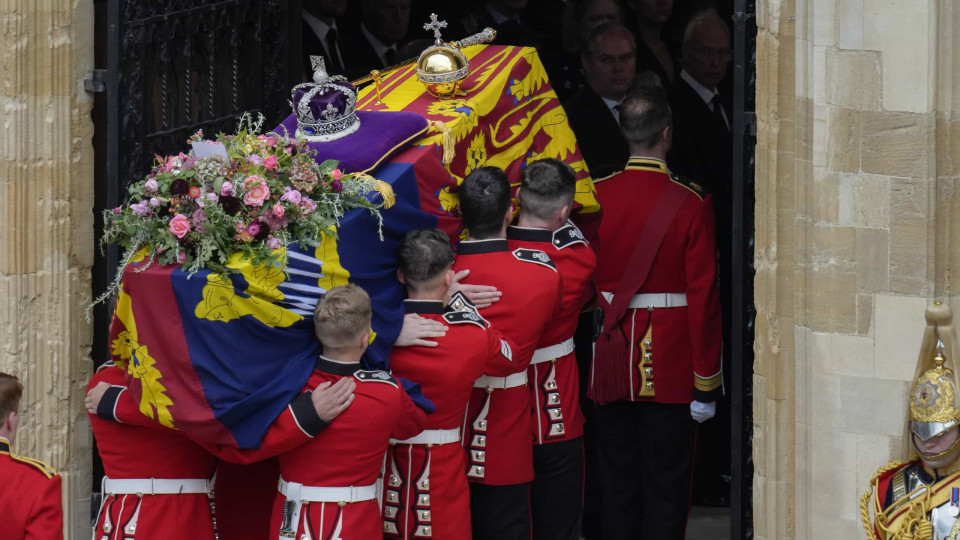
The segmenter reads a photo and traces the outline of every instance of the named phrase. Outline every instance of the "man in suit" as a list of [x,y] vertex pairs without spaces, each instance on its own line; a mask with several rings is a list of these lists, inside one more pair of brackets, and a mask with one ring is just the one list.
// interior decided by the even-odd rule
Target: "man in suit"
[[361,22],[358,28],[350,32],[345,38],[345,45],[342,51],[346,68],[345,73],[350,80],[365,75],[372,70],[388,67],[404,59],[398,57],[397,53],[407,34],[410,18],[411,0],[361,0]]
[[576,136],[585,161],[593,178],[601,178],[623,169],[629,156],[629,150],[619,128],[618,111],[617,107],[634,83],[636,42],[633,36],[622,24],[610,22],[599,25],[589,32],[581,58],[587,85],[564,104],[572,128]]
[[303,5],[302,55],[305,75],[307,80],[312,78],[313,68],[310,62],[310,55],[320,55],[324,57],[327,72],[331,74],[342,74],[345,69],[343,55],[340,44],[342,37],[335,18],[345,16],[347,5],[347,0],[307,0]]
[[[491,43],[498,45],[522,46],[540,48],[543,43],[543,36],[526,22],[525,16],[530,13],[527,9],[529,0],[486,0],[478,4],[464,14],[457,17],[460,21],[451,29],[455,32],[462,33],[462,36],[457,35],[456,39],[482,31],[486,27],[490,27],[497,31],[496,39]],[[457,10],[453,10],[455,17]]]
[[[731,131],[732,117],[728,97],[718,92],[718,85],[726,74],[731,56],[729,29],[715,11],[705,11],[694,16],[686,27],[682,52],[684,68],[671,89],[671,103],[674,114],[674,146],[667,159],[671,169],[703,186],[713,197],[716,224],[719,265],[720,299],[724,316],[723,341],[729,344],[730,334],[732,235],[732,144]],[[729,471],[729,443],[729,405],[728,401],[720,401],[716,421],[704,425],[701,434],[717,442],[717,447],[709,450],[702,446],[698,449],[695,470],[695,492],[700,503],[720,504],[727,498],[728,486],[722,479]],[[724,346],[724,365],[729,366],[730,346]]]

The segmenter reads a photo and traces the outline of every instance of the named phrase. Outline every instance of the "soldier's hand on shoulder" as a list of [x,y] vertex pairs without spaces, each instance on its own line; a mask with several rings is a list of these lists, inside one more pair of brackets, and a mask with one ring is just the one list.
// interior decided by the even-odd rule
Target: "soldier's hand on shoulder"
[[474,304],[477,309],[483,309],[500,300],[502,293],[496,287],[492,286],[460,283],[460,281],[469,275],[470,271],[469,268],[456,273],[446,295],[450,297],[458,291],[462,292],[470,302]]
[[400,333],[394,345],[399,347],[412,346],[437,347],[439,345],[434,341],[429,341],[430,338],[436,338],[445,336],[448,327],[437,321],[425,318],[420,316],[415,313],[405,314],[403,325]]
[[112,386],[106,382],[100,382],[88,391],[84,401],[87,412],[95,415],[100,402],[104,394]]
[[356,387],[356,383],[352,377],[344,377],[335,383],[325,382],[321,384],[312,391],[311,399],[318,415],[324,422],[330,423],[338,416],[347,409],[354,399],[354,391]]

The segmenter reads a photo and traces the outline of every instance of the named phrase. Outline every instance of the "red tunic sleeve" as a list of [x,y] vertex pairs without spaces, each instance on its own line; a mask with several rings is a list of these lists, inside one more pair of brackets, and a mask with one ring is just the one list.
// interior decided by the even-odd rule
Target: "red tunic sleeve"
[[688,304],[689,332],[694,371],[694,395],[696,400],[703,402],[715,401],[723,395],[721,363],[721,345],[722,341],[721,316],[717,278],[717,254],[711,197],[706,196],[690,225],[685,253],[686,292]]

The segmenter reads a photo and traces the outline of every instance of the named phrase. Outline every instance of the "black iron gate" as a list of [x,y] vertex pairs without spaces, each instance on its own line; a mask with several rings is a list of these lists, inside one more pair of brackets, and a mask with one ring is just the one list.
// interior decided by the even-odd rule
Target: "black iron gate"
[[734,35],[733,81],[734,93],[733,136],[734,167],[733,204],[732,312],[731,341],[732,374],[731,379],[731,536],[733,540],[753,538],[752,493],[753,463],[752,458],[753,415],[752,404],[753,350],[755,321],[754,292],[754,162],[756,139],[755,89],[756,73],[756,0],[734,0],[733,13]]
[[[209,135],[233,130],[238,116],[244,111],[263,112],[269,125],[276,125],[289,111],[289,90],[300,77],[298,58],[300,23],[300,2],[283,0],[102,0],[95,2],[95,55],[98,68],[86,87],[97,93],[94,106],[96,169],[95,190],[96,238],[100,238],[101,212],[123,202],[127,186],[147,173],[155,156],[186,150],[186,139],[200,128]],[[117,251],[112,249],[96,258],[93,273],[94,295],[104,290],[117,269]],[[108,357],[107,344],[108,307],[101,305],[95,312],[95,335],[93,357],[98,364]]]
[[[102,211],[123,203],[127,187],[149,171],[155,154],[164,155],[186,150],[188,137],[200,129],[209,135],[232,131],[239,115],[245,111],[264,113],[269,127],[278,124],[289,112],[289,89],[301,79],[299,60],[301,17],[300,0],[95,0],[95,69],[93,79],[84,82],[87,90],[94,92],[95,206],[95,239],[102,235]],[[113,246],[102,253],[97,248],[92,277],[94,297],[106,289],[118,267],[118,250]],[[100,304],[94,311],[93,361],[99,365],[109,357],[108,331],[110,316],[108,305]],[[98,487],[102,469],[99,462],[94,466],[94,485]]]

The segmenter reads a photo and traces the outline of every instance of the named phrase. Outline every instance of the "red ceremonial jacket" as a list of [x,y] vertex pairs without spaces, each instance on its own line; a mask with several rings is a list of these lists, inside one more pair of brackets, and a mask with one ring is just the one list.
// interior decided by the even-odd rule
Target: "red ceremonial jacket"
[[605,212],[594,246],[598,262],[596,281],[602,292],[615,292],[631,258],[642,229],[662,192],[673,182],[690,191],[666,232],[645,282],[636,293],[686,293],[687,306],[658,309],[629,309],[620,323],[624,334],[633,345],[630,356],[630,401],[651,401],[663,403],[688,403],[695,399],[704,402],[714,401],[722,395],[721,348],[721,320],[717,278],[717,255],[711,198],[692,182],[684,182],[672,175],[662,160],[632,157],[624,171],[597,182],[597,197]]
[[[220,463],[217,467],[215,510],[219,540],[250,540],[258,538],[269,531],[270,520],[279,473],[276,460],[265,461],[308,441],[317,435],[327,424],[316,415],[309,390],[295,398],[269,428],[265,438],[266,444],[257,449],[243,449],[204,442],[196,443],[217,457],[232,464]],[[113,386],[103,397],[98,412],[101,419],[149,429],[167,429],[141,413],[124,386]],[[250,514],[264,509],[265,515]]]
[[[213,475],[216,459],[199,445],[174,430],[161,427],[139,412],[125,389],[124,371],[108,362],[91,377],[88,390],[102,381],[113,385],[104,396],[96,414],[89,415],[93,431],[107,477],[113,479],[207,479]],[[211,513],[211,500],[203,493],[186,494],[164,494],[139,497],[135,494],[105,496],[94,531],[94,538],[110,540],[163,540],[173,538],[214,539],[214,525]],[[115,413],[121,404],[135,411],[126,418],[142,425],[120,423]]]
[[[500,300],[483,311],[483,316],[516,345],[512,358],[518,373],[525,372],[543,331],[562,310],[561,283],[555,265],[543,251],[520,248],[510,249],[506,238],[459,242],[455,271],[470,269],[466,282],[495,286],[503,295]],[[490,391],[474,387],[464,424],[463,443],[469,452],[468,480],[489,485],[510,485],[533,481],[532,442],[530,420],[530,390],[525,386]]]
[[46,464],[40,461],[12,454],[9,441],[0,436],[0,537],[4,540],[63,540],[63,518],[61,498],[61,478]]
[[[536,228],[509,227],[507,235],[510,247],[536,249],[545,251],[556,265],[562,281],[563,310],[561,315],[550,323],[540,337],[538,348],[549,347],[572,339],[577,327],[580,313],[585,305],[593,296],[593,276],[597,266],[596,256],[581,232],[571,221],[555,231]],[[571,347],[570,352],[550,362],[534,364],[527,369],[531,386],[532,424],[536,445],[573,439],[582,436],[584,419],[579,403],[579,374],[575,355]]]
[[[396,347],[391,351],[389,362],[392,373],[420,384],[424,395],[434,403],[436,409],[423,426],[425,430],[460,430],[474,382],[481,374],[508,375],[517,371],[511,358],[514,347],[480,316],[473,305],[460,293],[456,293],[446,309],[441,301],[407,300],[405,304],[406,312],[443,323],[449,327],[445,336],[436,339],[437,347]],[[471,534],[469,491],[465,473],[467,464],[464,447],[454,442],[440,445],[402,444],[392,445],[388,454],[386,495],[383,511],[384,535],[389,538],[415,538],[429,535],[433,538],[469,539]]]

